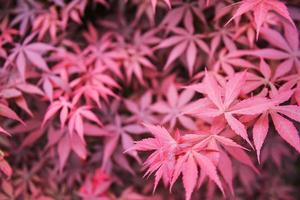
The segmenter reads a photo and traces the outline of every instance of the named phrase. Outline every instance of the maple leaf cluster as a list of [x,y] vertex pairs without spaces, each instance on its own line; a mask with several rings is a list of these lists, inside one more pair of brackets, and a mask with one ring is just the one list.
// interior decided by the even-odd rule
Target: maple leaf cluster
[[64,199],[100,200],[227,199],[297,199],[300,181],[299,163],[300,143],[299,131],[300,117],[300,4],[295,1],[265,0],[77,0],[0,0],[0,195],[0,199],[35,199],[39,200]]

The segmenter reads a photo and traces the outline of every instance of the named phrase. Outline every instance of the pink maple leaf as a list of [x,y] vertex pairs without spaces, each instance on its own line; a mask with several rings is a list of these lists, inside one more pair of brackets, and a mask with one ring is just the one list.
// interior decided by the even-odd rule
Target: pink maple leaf
[[224,194],[223,188],[215,166],[211,160],[204,155],[195,151],[191,150],[184,155],[178,158],[178,159],[175,166],[172,182],[175,182],[181,172],[183,175],[183,182],[186,192],[186,200],[190,200],[191,196],[192,193],[196,185],[197,180],[198,176],[198,168],[197,170],[198,165],[199,165],[201,169],[201,173],[203,173],[208,176],[214,181]]
[[109,200],[111,199],[109,194],[108,192],[109,188],[112,183],[111,177],[107,174],[101,169],[97,169],[94,175],[91,179],[88,178],[81,187],[79,191],[79,195],[82,199],[86,200],[90,199]]
[[60,110],[60,119],[61,127],[64,127],[65,124],[69,113],[71,108],[73,107],[71,102],[67,101],[64,97],[60,97],[59,100],[52,102],[48,108],[44,117],[44,119],[42,125],[43,125],[51,118]]
[[173,62],[183,54],[185,55],[185,59],[187,64],[187,70],[190,76],[192,76],[194,69],[196,61],[197,56],[196,56],[199,51],[202,50],[208,54],[209,52],[209,48],[206,43],[202,40],[203,36],[203,35],[199,34],[195,34],[195,32],[194,28],[192,24],[192,15],[190,14],[185,21],[185,28],[173,27],[172,26],[171,30],[175,35],[170,36],[162,41],[156,48],[158,49],[162,49],[172,47],[172,49],[165,64],[164,69],[168,69]]
[[188,116],[184,115],[184,112],[187,107],[189,107],[189,103],[193,97],[195,93],[191,90],[185,90],[179,94],[174,84],[170,85],[167,92],[165,96],[166,96],[167,101],[159,101],[154,104],[151,106],[151,110],[155,111],[163,116],[161,123],[162,124],[169,122],[170,128],[172,130],[175,126],[177,121],[179,121],[181,125],[190,130],[195,130],[197,129],[196,125],[193,120],[193,119]]
[[100,67],[98,68],[89,68],[85,71],[77,78],[70,82],[70,86],[75,92],[73,100],[72,100],[74,104],[78,102],[82,96],[83,97],[84,97],[87,102],[94,102],[100,108],[101,108],[101,104],[99,100],[101,96],[101,98],[108,102],[108,97],[111,96],[116,97],[116,94],[111,90],[114,88],[118,88],[119,86],[117,82],[108,74],[105,73],[105,69]]
[[59,15],[55,7],[53,6],[49,8],[49,12],[48,10],[44,13],[40,14],[34,19],[33,26],[33,30],[37,32],[38,34],[38,40],[42,40],[47,32],[49,32],[50,38],[51,36],[52,41],[56,41],[57,37],[57,31],[60,29],[62,29],[62,25],[60,19],[59,20]]
[[[132,0],[131,2],[138,7],[137,8],[137,9],[134,20],[132,22],[133,26],[134,25],[138,24],[143,17],[146,16],[151,26],[154,27],[155,25],[155,13],[156,7],[154,10],[152,5],[150,1],[136,0]],[[165,7],[165,6],[161,4],[158,4],[155,6],[160,7]]]
[[[247,154],[242,150],[246,148],[241,146],[231,139],[234,134],[230,129],[223,130],[225,126],[217,120],[218,121],[213,121],[209,131],[201,132],[203,131],[198,131],[194,134],[185,134],[182,138],[182,142],[187,145],[193,145],[193,149],[202,149],[205,154],[213,163],[218,169],[222,175],[229,187],[232,194],[233,194],[233,174],[232,163],[231,158],[226,154],[227,149],[230,156],[234,158],[238,157],[238,161],[250,166],[256,173],[257,171],[253,164],[247,156]],[[200,180],[201,180],[199,184],[201,185],[203,180],[203,174]],[[234,153],[230,150],[234,148]]]
[[255,65],[250,62],[246,59],[245,59],[241,57],[245,55],[245,52],[238,50],[234,50],[234,47],[231,52],[225,49],[223,49],[219,52],[218,59],[213,63],[212,68],[215,72],[219,72],[222,69],[225,73],[229,75],[233,75],[235,71],[235,69],[242,68],[250,69],[254,69],[256,68]]
[[153,123],[157,121],[156,117],[153,115],[153,111],[151,110],[151,106],[153,99],[153,95],[151,91],[147,91],[146,93],[141,96],[138,100],[139,101],[135,101],[132,99],[126,99],[124,103],[125,103],[126,108],[132,113],[132,116],[128,117],[129,118],[125,121],[131,122],[135,122],[139,123],[142,122]]
[[[190,23],[190,25],[194,24],[194,17],[190,16],[194,16],[205,25],[207,23],[201,7],[200,8],[197,2],[193,2],[175,1],[173,4],[173,8],[168,12],[160,24],[160,26],[168,26],[165,28],[169,29],[173,29],[172,28],[177,26],[180,22],[186,23]],[[188,24],[184,25],[187,26]]]
[[49,51],[54,49],[52,46],[44,43],[34,42],[36,43],[31,43],[36,34],[32,34],[26,38],[23,43],[19,44],[15,44],[15,46],[12,50],[5,63],[4,66],[7,67],[10,65],[12,65],[16,66],[21,76],[25,81],[26,77],[26,73],[27,61],[28,61],[39,69],[45,71],[50,71],[46,62],[42,57],[43,54]]
[[148,55],[149,51],[146,52],[142,51],[135,46],[130,45],[126,45],[123,50],[125,56],[123,59],[122,65],[125,71],[125,72],[127,79],[127,83],[131,83],[132,81],[133,75],[135,75],[135,76],[139,82],[143,85],[145,85],[145,81],[143,75],[143,67],[151,70],[155,70],[155,66],[152,63],[147,57],[150,55]]
[[[84,141],[84,128],[83,119],[88,119],[88,120],[97,124],[102,127],[102,123],[101,122],[95,114],[91,111],[91,107],[89,106],[81,106],[72,110],[71,111],[68,117],[69,117],[68,128],[70,134],[77,133],[83,143]],[[64,117],[64,121],[66,117],[66,115],[65,114]]]
[[124,58],[125,57],[125,53],[119,50],[118,46],[113,42],[114,38],[112,34],[107,33],[102,36],[103,37],[98,38],[98,36],[96,33],[96,28],[90,25],[89,26],[89,32],[88,32],[84,35],[87,40],[87,41],[91,43],[88,47],[84,49],[83,54],[88,57],[89,62],[93,62],[96,64],[94,64],[96,68],[102,68],[107,69],[112,72],[116,75],[121,78],[123,78],[123,76],[121,72],[121,66],[119,62],[119,60]]
[[262,89],[270,87],[270,88],[274,88],[276,83],[277,78],[276,78],[271,69],[270,65],[263,59],[261,59],[257,71],[263,76],[260,76],[255,73],[247,73],[247,79],[246,83],[242,89],[242,93],[248,94],[248,93],[253,91],[257,89],[258,88],[262,87]]
[[[105,168],[110,158],[114,153],[118,147],[118,143],[121,142],[121,147],[124,151],[133,147],[134,145],[134,141],[131,135],[140,135],[140,134],[145,132],[144,128],[137,124],[131,123],[125,123],[124,120],[124,116],[115,115],[112,122],[113,123],[107,124],[103,127],[106,132],[111,133],[109,134],[108,134],[105,140],[104,152],[102,164]],[[139,162],[140,162],[140,158],[135,150],[131,151],[127,151],[127,154],[134,158],[135,159]]]
[[19,30],[21,35],[25,35],[29,28],[33,23],[35,17],[39,12],[40,8],[41,10],[41,5],[38,3],[34,1],[31,1],[19,0],[17,6],[13,11],[13,13],[16,14],[16,15],[12,21],[11,20],[11,25],[14,26],[18,24],[19,24]]
[[6,176],[10,178],[12,176],[13,172],[13,170],[10,165],[5,159],[4,157],[4,153],[0,150],[0,169]]
[[[160,0],[150,0],[151,2],[152,7],[155,12],[156,7],[158,2],[156,1],[162,1]],[[170,0],[163,0],[165,4],[167,4],[168,7],[171,8],[171,5]]]
[[221,25],[216,24],[215,27],[216,30],[213,32],[208,34],[208,37],[211,38],[210,52],[209,56],[215,55],[217,49],[221,46],[221,42],[223,42],[226,48],[229,52],[237,50],[236,44],[232,41],[237,39],[235,36],[235,32],[239,31],[240,30],[233,26],[229,27],[230,26],[222,27],[221,26]]
[[75,152],[78,157],[84,160],[86,159],[87,155],[86,143],[82,141],[78,134],[73,134],[71,135],[66,128],[60,129],[56,129],[52,127],[50,127],[48,133],[48,142],[46,146],[46,148],[54,148],[57,153],[58,157],[58,162],[59,170],[62,171],[65,165],[68,158],[72,151]]
[[[0,116],[1,116],[15,120],[20,121],[18,122],[24,123],[22,119],[10,108],[9,107],[9,106],[3,103],[0,103]],[[5,133],[8,135],[11,135],[6,131],[0,126],[0,132]]]
[[4,199],[15,198],[19,195],[16,194],[16,191],[12,188],[14,188],[12,183],[10,182],[12,181],[3,180],[1,184],[1,189],[0,198]]
[[54,98],[55,99],[59,98],[57,94],[56,96],[55,90],[58,89],[61,93],[62,91],[66,92],[70,91],[70,86],[67,81],[68,80],[64,80],[64,76],[63,78],[60,72],[60,74],[56,72],[53,73],[54,70],[51,70],[51,72],[46,72],[41,75],[41,80],[40,78],[39,83],[43,89],[44,93],[45,93],[45,97],[51,101],[49,102],[52,102]]
[[171,188],[181,173],[183,174],[183,184],[185,188],[186,192],[186,199],[189,200],[194,189],[195,188],[198,176],[198,167],[201,167],[201,172],[209,176],[218,186],[223,192],[223,188],[221,182],[217,173],[216,167],[210,159],[202,152],[200,153],[197,149],[183,143],[181,143],[181,138],[178,131],[175,134],[175,138],[164,128],[160,126],[156,126],[148,124],[144,124],[149,130],[154,137],[155,138],[149,138],[138,141],[132,149],[142,151],[154,151],[148,158],[145,162],[145,165],[148,169],[145,175],[150,174],[155,172],[155,182],[154,191],[160,179],[162,178],[168,183],[170,183]]
[[154,151],[148,158],[145,162],[145,167],[149,168],[145,174],[145,176],[151,174],[155,172],[155,181],[154,190],[155,190],[159,181],[162,177],[166,182],[170,182],[174,171],[174,167],[176,162],[175,154],[178,147],[178,143],[170,134],[166,129],[160,126],[156,126],[148,124],[144,124],[155,138],[148,138],[137,142],[132,148],[127,150],[128,151],[134,150],[143,151]]
[[289,14],[288,10],[284,3],[283,3],[278,0],[244,0],[240,2],[240,5],[236,12],[233,16],[229,21],[229,22],[233,19],[246,13],[246,12],[253,11],[256,26],[257,34],[257,38],[259,34],[261,27],[263,24],[269,12],[271,11],[275,12],[290,22],[291,24],[295,26],[295,25]]
[[5,99],[8,100],[14,101],[18,107],[19,107],[31,116],[33,115],[30,109],[24,96],[24,94],[37,95],[43,96],[43,93],[39,88],[32,84],[21,81],[15,80],[12,78],[5,86],[5,87],[0,90],[0,97]]
[[74,0],[70,2],[63,8],[61,16],[62,18],[62,24],[63,28],[66,28],[70,19],[79,24],[81,24],[82,23],[81,18],[83,15],[88,1],[86,0]]
[[[284,36],[275,30],[268,28],[261,28],[261,34],[264,39],[269,42],[269,43],[274,48],[259,49],[249,53],[249,54],[269,59],[274,60],[283,60],[276,68],[274,78],[278,78],[285,75],[294,69],[297,69],[297,71],[300,71],[300,59],[299,38],[299,34],[297,30],[289,24],[284,24]],[[277,50],[277,48],[280,49],[281,50]]]
[[293,93],[293,90],[289,90],[277,91],[275,88],[271,93],[271,100],[274,102],[273,105],[266,110],[264,112],[259,118],[255,124],[253,130],[253,136],[254,144],[256,148],[258,161],[260,161],[260,151],[263,143],[267,135],[269,128],[269,115],[270,115],[276,130],[282,139],[283,139],[293,147],[300,153],[300,138],[298,134],[298,131],[291,121],[281,115],[286,116],[291,119],[300,122],[300,117],[299,113],[300,111],[300,107],[296,105],[279,105],[290,99]]
[[13,43],[13,37],[19,34],[18,30],[14,29],[10,27],[9,26],[9,21],[8,17],[5,17],[5,18],[1,20],[0,29],[1,33],[0,40],[2,44],[3,45],[7,43]]
[[268,99],[261,97],[254,97],[246,99],[241,101],[237,101],[237,99],[245,82],[246,72],[241,72],[243,73],[238,73],[231,76],[222,88],[211,73],[207,73],[204,80],[205,92],[208,98],[211,102],[213,106],[207,106],[206,108],[199,104],[202,108],[191,111],[195,114],[199,116],[213,117],[217,117],[221,116],[225,118],[229,126],[233,129],[236,134],[240,136],[244,139],[252,146],[251,142],[248,138],[247,133],[246,126],[237,119],[234,115],[254,115],[262,113],[270,108],[272,104]]

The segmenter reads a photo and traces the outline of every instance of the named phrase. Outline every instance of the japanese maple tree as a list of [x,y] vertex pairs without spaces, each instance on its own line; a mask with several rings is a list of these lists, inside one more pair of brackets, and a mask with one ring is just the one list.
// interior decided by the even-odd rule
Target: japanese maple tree
[[299,42],[300,18],[300,5],[298,0],[72,0],[0,0],[0,199],[69,200],[73,199],[94,200],[151,200],[246,199],[299,199],[298,188],[300,181],[299,163],[300,141],[300,46]]

